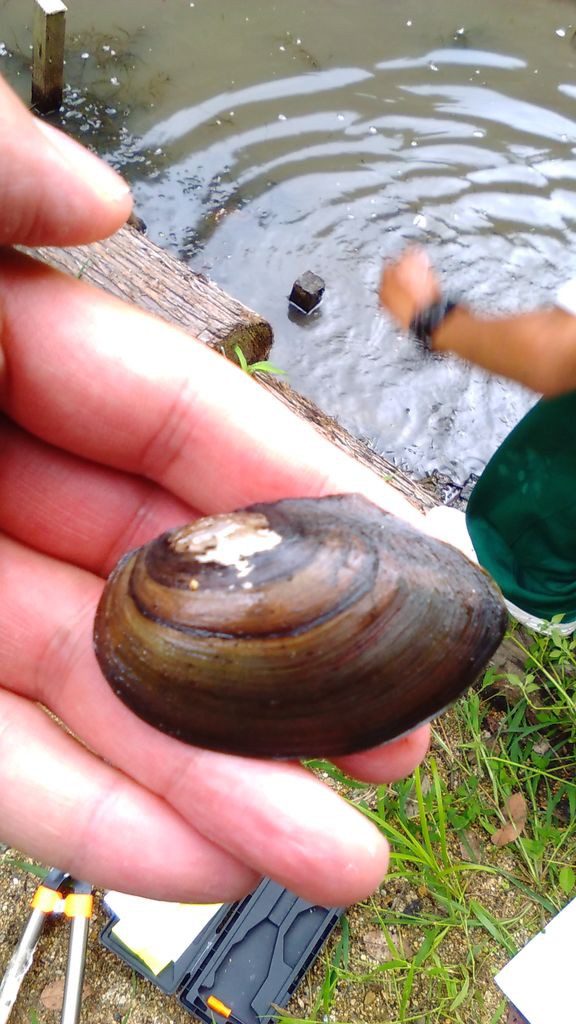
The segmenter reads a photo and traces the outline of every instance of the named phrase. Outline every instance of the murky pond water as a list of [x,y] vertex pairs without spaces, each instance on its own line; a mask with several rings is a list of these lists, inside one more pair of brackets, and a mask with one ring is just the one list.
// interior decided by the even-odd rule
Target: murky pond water
[[[61,118],[70,130],[100,150],[130,178],[149,234],[268,318],[276,331],[272,361],[288,371],[290,382],[382,452],[419,476],[435,469],[460,482],[476,472],[535,398],[518,387],[448,358],[426,357],[378,312],[375,291],[382,263],[412,241],[426,244],[447,286],[484,311],[516,310],[547,301],[559,283],[576,272],[576,47],[576,5],[570,0],[322,0],[306,3],[289,0],[141,0],[136,4],[75,0],[68,17],[67,101]],[[6,0],[0,7],[0,71],[27,97],[28,5]],[[294,278],[309,268],[326,279],[326,295],[320,310],[304,321],[289,316],[287,298]]]

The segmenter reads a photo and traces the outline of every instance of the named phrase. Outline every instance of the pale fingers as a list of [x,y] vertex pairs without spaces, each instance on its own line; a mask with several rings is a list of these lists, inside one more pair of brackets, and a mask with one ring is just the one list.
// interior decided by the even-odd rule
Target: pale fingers
[[430,738],[430,730],[428,725],[422,725],[405,736],[378,747],[345,757],[334,759],[340,768],[353,778],[370,782],[387,783],[396,781],[411,773],[416,765],[427,755]]
[[132,205],[127,184],[107,165],[53,127],[42,122],[30,113],[0,78],[0,204],[2,211],[0,222],[0,244],[55,245],[81,244],[109,235],[126,221]]
[[[20,548],[15,542],[4,540],[0,547],[0,661],[7,666],[7,682],[13,688],[48,705],[102,757],[160,795],[199,832],[259,873],[267,874],[309,899],[332,904],[352,902],[369,894],[378,886],[387,865],[387,843],[365,818],[300,766],[232,757],[192,748],[164,735],[139,720],[119,702],[101,676],[91,650],[91,631],[95,601],[101,586],[89,574]],[[231,708],[230,728],[235,724]]]
[[[0,777],[4,780],[0,792],[0,838],[49,865],[55,865],[102,887],[112,887],[161,899],[218,900],[236,898],[254,886],[257,875],[203,837],[159,797],[141,787],[115,769],[103,763],[54,723],[43,710],[22,697],[0,690]],[[90,721],[84,723],[85,738],[90,741]]]
[[103,576],[107,575],[121,555],[176,524],[194,520],[197,511],[152,482],[93,462],[51,446],[19,428],[0,415],[0,529],[25,544],[61,560],[67,561]]
[[379,292],[380,303],[392,316],[401,327],[407,329],[414,316],[422,309],[439,298],[440,288],[426,252],[418,248],[412,248],[405,251],[397,261],[385,266],[381,278]]
[[[58,559],[68,561],[101,575],[106,575],[121,554],[175,524],[195,517],[197,513],[152,483],[82,459],[48,445],[0,418],[0,441],[2,452],[0,463],[0,529],[8,532],[16,539]],[[392,744],[385,747],[381,773],[379,769],[380,751],[374,750],[339,760],[342,769],[359,779],[367,777],[372,781],[390,782],[412,770],[416,748],[421,747],[423,757],[428,740],[428,729],[423,729],[393,743],[393,759],[389,756]]]
[[84,285],[17,257],[4,263],[0,275],[0,303],[3,308],[3,341],[8,369],[3,408],[26,428],[53,443],[95,460],[152,478],[191,505],[205,511],[228,509],[259,500],[357,490],[419,526],[424,519],[398,492],[332,444],[233,365],[183,333]]

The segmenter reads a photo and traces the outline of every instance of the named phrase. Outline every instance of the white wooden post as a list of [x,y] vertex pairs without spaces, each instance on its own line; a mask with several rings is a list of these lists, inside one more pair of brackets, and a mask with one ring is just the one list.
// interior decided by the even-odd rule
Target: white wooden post
[[35,0],[33,26],[33,47],[32,92],[31,96],[32,104],[37,110],[43,113],[56,110],[61,106],[63,89],[63,73],[66,5],[60,0]]

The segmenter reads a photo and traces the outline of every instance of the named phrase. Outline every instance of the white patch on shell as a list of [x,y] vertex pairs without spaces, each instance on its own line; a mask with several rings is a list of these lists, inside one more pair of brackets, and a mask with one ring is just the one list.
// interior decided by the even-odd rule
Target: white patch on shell
[[257,553],[273,549],[281,543],[282,537],[268,527],[268,522],[263,514],[245,512],[207,517],[175,533],[169,544],[175,552],[192,554],[196,561],[202,563],[209,563],[236,568],[238,577],[244,577],[252,571],[253,566],[249,560]]

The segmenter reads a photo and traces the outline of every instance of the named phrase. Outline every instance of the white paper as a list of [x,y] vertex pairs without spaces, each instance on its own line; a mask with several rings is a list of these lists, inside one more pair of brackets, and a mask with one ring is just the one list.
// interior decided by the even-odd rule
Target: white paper
[[176,961],[223,904],[183,904],[152,900],[109,890],[104,897],[105,904],[118,919],[112,930],[115,937],[145,963],[153,973],[157,974],[172,961]]
[[510,1001],[531,1024],[576,1024],[576,899],[570,903],[503,968],[496,977],[495,981]]

